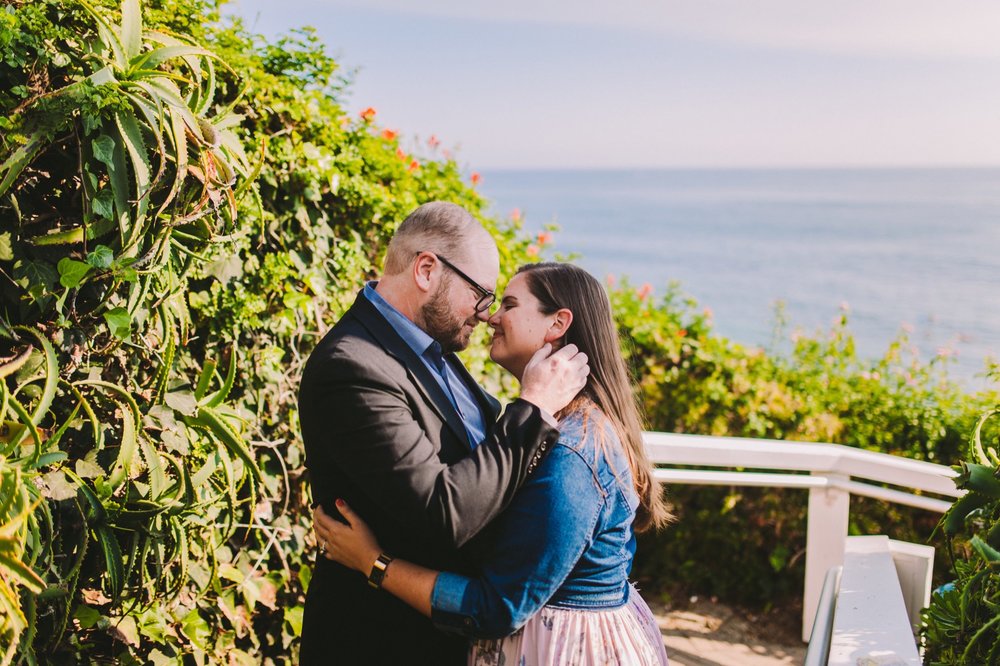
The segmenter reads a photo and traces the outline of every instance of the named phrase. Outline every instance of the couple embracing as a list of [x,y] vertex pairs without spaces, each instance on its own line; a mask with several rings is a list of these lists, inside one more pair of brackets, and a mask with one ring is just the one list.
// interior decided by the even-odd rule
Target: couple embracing
[[[511,280],[495,309],[499,254],[492,238],[466,210],[451,203],[431,202],[410,213],[390,242],[381,279],[366,285],[351,308],[314,350],[303,373],[299,402],[320,552],[305,604],[301,664],[568,665],[662,665],[668,663],[656,620],[627,579],[635,550],[635,532],[662,526],[668,515],[641,442],[641,424],[605,292],[593,277],[573,265],[546,263],[523,266]],[[454,353],[466,347],[474,327],[484,321],[493,328],[490,357],[520,380],[521,394],[500,414],[500,404],[476,384]]]

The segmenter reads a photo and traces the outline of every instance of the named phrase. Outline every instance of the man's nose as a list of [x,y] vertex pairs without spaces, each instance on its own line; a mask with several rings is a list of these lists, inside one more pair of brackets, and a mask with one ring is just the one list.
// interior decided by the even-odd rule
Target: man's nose
[[476,313],[476,318],[483,322],[488,322],[491,318],[490,312],[488,308],[484,310]]

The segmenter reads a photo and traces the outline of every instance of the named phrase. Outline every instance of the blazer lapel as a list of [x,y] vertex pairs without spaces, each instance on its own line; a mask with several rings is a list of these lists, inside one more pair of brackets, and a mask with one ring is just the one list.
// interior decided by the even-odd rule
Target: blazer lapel
[[359,293],[351,311],[379,343],[388,354],[396,359],[405,367],[410,378],[428,403],[447,424],[459,440],[466,448],[471,449],[468,433],[460,416],[445,393],[424,362],[402,338],[376,308],[363,294]]
[[477,401],[484,419],[487,433],[488,435],[491,431],[500,414],[500,403],[477,383],[459,359],[456,354],[449,354],[446,358],[456,373],[470,390]]

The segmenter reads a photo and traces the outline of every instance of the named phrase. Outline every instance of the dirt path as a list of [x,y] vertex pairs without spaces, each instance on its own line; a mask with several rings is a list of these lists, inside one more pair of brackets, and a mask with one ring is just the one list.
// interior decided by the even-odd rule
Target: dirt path
[[787,666],[802,664],[807,647],[798,639],[799,628],[794,612],[748,615],[712,601],[693,598],[683,609],[670,608],[654,603],[649,603],[659,622],[670,661],[672,666]]

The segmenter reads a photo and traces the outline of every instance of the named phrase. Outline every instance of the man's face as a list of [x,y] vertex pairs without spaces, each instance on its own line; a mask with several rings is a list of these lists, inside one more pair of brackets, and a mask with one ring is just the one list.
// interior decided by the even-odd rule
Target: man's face
[[[476,325],[487,320],[490,311],[476,312],[476,306],[483,293],[439,261],[440,280],[437,288],[421,309],[424,330],[440,343],[445,353],[459,351],[466,348]],[[458,268],[481,287],[489,291],[495,291],[499,270],[499,262],[497,250],[491,241],[468,249],[466,257],[457,259],[448,258]]]

